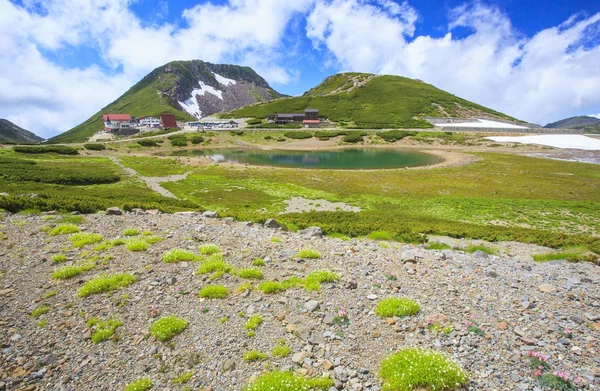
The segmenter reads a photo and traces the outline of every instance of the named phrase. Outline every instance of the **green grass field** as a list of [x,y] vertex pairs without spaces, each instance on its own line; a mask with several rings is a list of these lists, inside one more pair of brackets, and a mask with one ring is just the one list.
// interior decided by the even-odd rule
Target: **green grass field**
[[[191,209],[217,211],[223,216],[233,216],[241,220],[263,221],[273,216],[292,229],[318,225],[328,234],[342,234],[348,236],[366,236],[377,231],[386,231],[395,239],[405,241],[424,241],[424,235],[435,234],[489,240],[517,240],[555,247],[580,246],[600,252],[600,167],[596,165],[551,160],[497,153],[472,153],[480,159],[471,165],[423,170],[341,171],[319,170],[279,169],[217,165],[193,167],[168,158],[138,157],[122,157],[123,164],[140,171],[142,175],[163,176],[191,171],[184,181],[164,183],[164,187],[185,201],[164,198],[146,188],[144,184],[124,174],[107,158],[67,157],[50,154],[35,156],[35,162],[42,167],[59,167],[65,174],[76,173],[80,178],[82,170],[89,172],[91,178],[99,171],[119,174],[119,181],[115,183],[83,185],[60,185],[52,183],[6,180],[0,174],[0,188],[11,196],[0,198],[0,208],[14,211],[25,209],[57,209],[66,211],[84,207],[85,212],[104,209],[109,206],[158,208],[167,211]],[[362,208],[360,213],[338,211],[278,214],[285,211],[285,201],[297,196],[346,203]],[[0,155],[3,160],[31,158],[2,149]],[[26,195],[32,193],[40,195],[33,198]]]

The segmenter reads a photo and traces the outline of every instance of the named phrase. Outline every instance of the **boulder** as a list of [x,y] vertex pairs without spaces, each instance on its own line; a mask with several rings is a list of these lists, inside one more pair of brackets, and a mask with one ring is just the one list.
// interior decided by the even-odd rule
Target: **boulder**
[[111,207],[107,209],[106,212],[107,215],[122,215],[123,213],[123,212],[120,208],[116,207]]
[[264,225],[266,228],[270,228],[274,229],[283,228],[283,226],[278,222],[274,219],[271,218],[266,221]]
[[218,213],[213,211],[206,211],[202,213],[202,216],[206,218],[218,218]]
[[299,231],[300,234],[309,237],[322,237],[323,233],[321,228],[316,226],[314,227],[310,227]]

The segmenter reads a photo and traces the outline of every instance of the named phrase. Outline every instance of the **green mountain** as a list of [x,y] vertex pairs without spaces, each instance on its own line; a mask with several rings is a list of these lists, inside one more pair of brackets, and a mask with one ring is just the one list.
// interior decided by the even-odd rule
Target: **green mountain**
[[5,119],[0,119],[0,142],[23,143],[31,143],[40,142],[44,140],[44,139],[38,136],[33,133],[22,128]]
[[588,116],[577,116],[568,118],[552,123],[547,124],[544,128],[552,128],[575,129],[600,128],[600,119],[594,117]]
[[103,130],[102,114],[113,113],[129,114],[136,117],[156,116],[166,112],[173,113],[180,121],[190,121],[220,112],[229,111],[254,103],[284,97],[271,88],[266,81],[251,68],[232,65],[214,64],[196,60],[171,62],[155,69],[116,100],[81,124],[49,140],[50,143],[64,143],[83,142],[97,131]]
[[301,96],[282,99],[270,102],[256,104],[232,111],[226,115],[235,118],[249,117],[258,118],[265,118],[276,113],[288,113],[301,112],[307,108],[319,109],[319,115],[342,126],[362,128],[428,128],[433,126],[421,117],[448,117],[471,118],[479,117],[515,121],[515,119],[504,114],[460,98],[421,81],[398,76],[385,75],[381,76],[363,73],[341,73],[330,77]]

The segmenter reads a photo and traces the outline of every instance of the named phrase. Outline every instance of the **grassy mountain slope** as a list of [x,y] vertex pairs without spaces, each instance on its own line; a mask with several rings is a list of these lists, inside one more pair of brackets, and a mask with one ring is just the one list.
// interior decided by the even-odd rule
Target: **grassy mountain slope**
[[[190,61],[175,61],[164,65],[155,69],[116,100],[81,124],[49,140],[50,143],[62,143],[83,142],[97,131],[103,129],[102,114],[111,113],[125,113],[136,117],[155,116],[165,112],[173,113],[180,121],[193,121],[197,119],[184,111],[178,102],[185,101],[190,98],[192,90],[198,87],[199,80],[216,88],[221,88],[214,74],[214,72],[224,77],[243,82],[247,84],[251,97],[249,102],[262,101],[282,97],[279,93],[272,89],[264,79],[249,67],[221,64],[212,64],[197,60]],[[240,107],[248,103],[239,103],[239,93],[229,104]]]
[[277,113],[300,112],[307,108],[319,109],[320,115],[343,126],[363,128],[427,128],[432,126],[428,122],[417,117],[425,116],[440,117],[474,117],[478,116],[508,120],[516,120],[506,115],[457,97],[433,86],[420,81],[398,76],[386,75],[382,76],[360,73],[343,73],[327,78],[323,83],[308,91],[302,96],[282,99],[271,102],[253,105],[232,111],[229,115],[235,118],[245,117],[264,118]]
[[576,129],[580,129],[593,128],[595,127],[600,128],[600,119],[594,117],[586,116],[577,116],[568,118],[552,123],[546,125],[545,128],[553,128]]
[[0,119],[0,142],[28,143],[37,142],[43,141],[44,139],[31,132],[24,129],[5,119]]

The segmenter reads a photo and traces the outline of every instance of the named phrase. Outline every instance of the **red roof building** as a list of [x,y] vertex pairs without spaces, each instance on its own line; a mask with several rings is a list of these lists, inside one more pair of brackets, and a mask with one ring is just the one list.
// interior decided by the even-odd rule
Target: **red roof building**
[[128,114],[104,114],[103,116],[103,120],[104,122],[109,121],[130,121],[132,117]]
[[160,117],[160,122],[163,128],[167,129],[168,128],[177,128],[178,126],[177,124],[175,115],[171,114],[161,114]]
[[303,127],[308,128],[316,128],[320,127],[320,123],[321,121],[317,119],[318,120],[312,120],[306,119],[302,121]]

